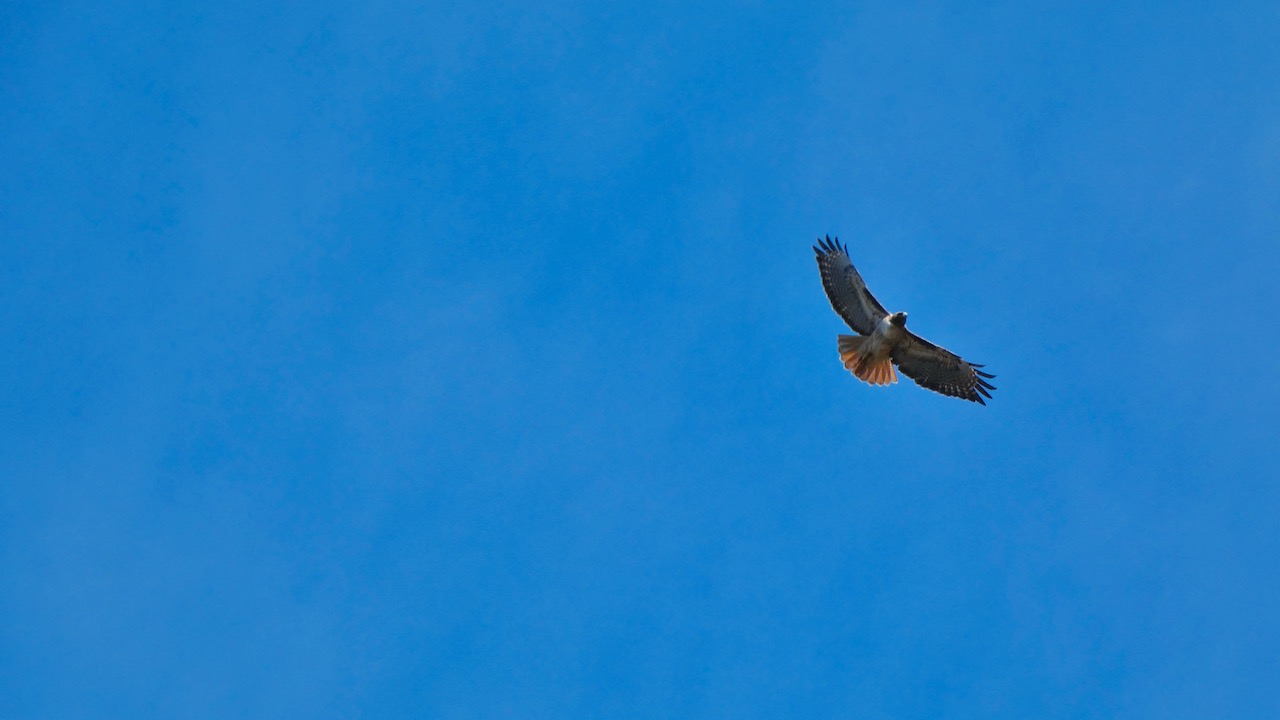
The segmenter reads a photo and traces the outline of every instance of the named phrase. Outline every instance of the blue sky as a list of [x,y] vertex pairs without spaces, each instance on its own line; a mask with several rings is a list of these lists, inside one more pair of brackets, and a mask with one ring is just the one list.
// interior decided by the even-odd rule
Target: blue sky
[[[1280,307],[1280,10],[1272,3],[1119,3],[1089,8],[1011,3],[715,3],[221,4],[11,3],[0,13],[0,407],[0,690],[6,717],[855,718],[1271,717],[1280,713],[1280,509],[1275,316]],[[823,296],[809,245],[837,234],[885,306],[910,312],[913,330],[997,372],[995,400],[983,408],[904,385],[871,389],[840,368],[835,335],[845,330]]]

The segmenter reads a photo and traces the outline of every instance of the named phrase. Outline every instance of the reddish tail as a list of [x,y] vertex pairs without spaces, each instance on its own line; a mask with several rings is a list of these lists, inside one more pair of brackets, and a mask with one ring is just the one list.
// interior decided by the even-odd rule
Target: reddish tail
[[897,382],[896,372],[891,360],[887,356],[882,359],[872,360],[863,356],[861,351],[867,338],[859,336],[845,335],[840,335],[838,345],[841,360],[845,367],[861,380],[872,385],[886,385]]

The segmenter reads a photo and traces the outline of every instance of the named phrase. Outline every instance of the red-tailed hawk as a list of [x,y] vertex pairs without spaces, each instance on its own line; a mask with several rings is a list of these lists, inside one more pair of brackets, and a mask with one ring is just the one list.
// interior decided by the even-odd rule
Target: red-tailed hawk
[[897,381],[894,365],[921,386],[942,394],[985,404],[983,397],[990,398],[990,390],[997,389],[985,380],[996,376],[979,370],[983,365],[966,362],[958,356],[915,335],[905,328],[907,314],[903,312],[889,314],[870,292],[848,256],[847,249],[828,236],[814,247],[824,289],[835,311],[858,335],[838,335],[838,350],[844,366],[860,379],[872,385],[886,385]]

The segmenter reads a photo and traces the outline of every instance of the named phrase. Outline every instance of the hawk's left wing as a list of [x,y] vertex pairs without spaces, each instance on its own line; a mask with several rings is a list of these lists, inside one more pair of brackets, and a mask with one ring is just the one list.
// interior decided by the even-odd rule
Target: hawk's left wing
[[918,385],[942,394],[985,404],[983,397],[991,398],[989,390],[997,389],[985,380],[996,376],[977,369],[984,366],[965,361],[958,356],[907,331],[906,338],[894,348],[891,357],[903,374],[913,379]]
[[846,247],[842,248],[838,241],[827,237],[814,247],[824,289],[834,309],[851,328],[862,335],[869,335],[875,327],[888,313],[870,292],[849,258]]

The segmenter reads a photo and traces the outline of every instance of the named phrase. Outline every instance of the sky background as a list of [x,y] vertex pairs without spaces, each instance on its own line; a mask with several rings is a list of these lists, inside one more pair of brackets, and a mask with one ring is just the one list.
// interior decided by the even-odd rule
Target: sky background
[[[358,3],[7,2],[0,11],[0,716],[7,718],[1183,718],[1280,716],[1280,332],[1280,7],[1274,3],[805,3],[374,2]],[[835,335],[846,330],[823,296],[810,245],[837,234],[884,305],[910,312],[912,330],[997,372],[995,398],[984,408],[905,384],[872,389],[841,369]]]

